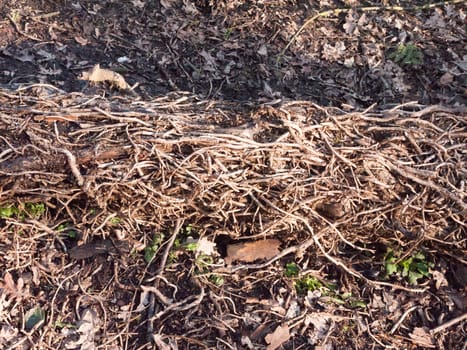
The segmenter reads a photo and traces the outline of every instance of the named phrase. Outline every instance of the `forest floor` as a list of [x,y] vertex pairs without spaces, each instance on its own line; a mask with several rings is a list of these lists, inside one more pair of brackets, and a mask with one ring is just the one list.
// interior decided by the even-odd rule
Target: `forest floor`
[[[467,349],[466,163],[467,91],[466,9],[463,0],[426,5],[422,1],[374,2],[324,0],[320,1],[58,0],[0,0],[0,347],[7,349],[413,349]],[[104,69],[96,79],[96,64]]]

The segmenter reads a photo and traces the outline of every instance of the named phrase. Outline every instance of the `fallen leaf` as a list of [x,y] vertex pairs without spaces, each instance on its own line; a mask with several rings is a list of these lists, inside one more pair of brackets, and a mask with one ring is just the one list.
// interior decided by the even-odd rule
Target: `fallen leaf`
[[251,242],[241,243],[235,244],[231,244],[227,246],[227,255],[225,261],[228,265],[235,261],[248,262],[252,262],[259,259],[269,259],[273,257],[279,253],[280,241],[275,239],[268,239]]
[[274,332],[267,335],[266,334],[265,340],[269,345],[265,348],[268,350],[275,350],[290,339],[290,334],[289,329],[287,324],[283,325],[281,325],[276,328]]
[[174,3],[176,1],[170,0],[160,0],[160,2],[161,6],[165,9],[170,9]]
[[94,310],[90,309],[85,309],[82,313],[81,318],[77,325],[77,327],[74,334],[80,337],[76,340],[71,340],[65,343],[65,349],[74,349],[78,348],[81,350],[96,350],[95,339],[95,335],[99,330],[101,322],[102,323],[97,314]]
[[413,342],[421,346],[431,348],[435,348],[433,339],[429,332],[424,328],[422,327],[415,327],[413,332],[409,335]]
[[246,348],[250,349],[254,349],[255,348],[251,340],[248,336],[242,336],[241,339],[241,345],[246,346]]
[[204,69],[208,71],[216,71],[216,67],[217,65],[216,60],[211,54],[204,50],[203,49],[200,53],[201,56],[205,59],[206,63],[204,66]]
[[12,275],[8,272],[6,272],[3,282],[0,282],[0,289],[3,289],[7,295],[15,299],[21,300],[19,299],[25,298],[29,296],[29,290],[26,288],[24,288],[24,282],[23,278],[19,277],[16,283],[14,281]]
[[25,326],[26,330],[31,331],[34,327],[38,327],[43,324],[45,317],[45,311],[43,310],[39,307],[34,307],[25,313]]
[[25,62],[34,62],[35,60],[34,55],[27,49],[25,49],[19,52],[21,53],[15,57],[18,60],[24,63]]
[[258,54],[262,56],[267,56],[267,48],[266,44],[262,44],[258,51]]
[[[143,288],[143,290],[140,295],[140,301],[136,309],[134,310],[137,312],[143,312],[149,304],[149,299],[150,291],[146,290]],[[143,287],[145,286],[141,286]]]
[[448,86],[449,85],[453,82],[453,78],[454,78],[452,74],[448,72],[444,73],[439,80],[440,85],[444,86]]
[[305,316],[305,325],[313,324],[314,330],[310,333],[309,338],[310,343],[314,345],[321,341],[326,335],[328,333],[329,327],[328,323],[329,317],[326,315],[318,313],[312,313]]
[[328,44],[324,44],[322,51],[322,53],[323,59],[332,62],[336,62],[340,60],[344,55],[346,52],[346,47],[343,41],[338,41],[333,44],[335,45]]
[[132,2],[134,6],[141,9],[142,8],[145,6],[145,2],[141,0],[134,0],[130,1]]
[[185,13],[193,15],[199,15],[200,13],[196,7],[189,1],[183,1],[183,9]]
[[432,274],[433,278],[435,281],[435,285],[436,289],[440,289],[440,287],[448,286],[448,282],[445,276],[442,272],[438,271],[433,271]]
[[7,343],[11,341],[17,336],[19,332],[18,329],[10,325],[3,325],[1,329],[0,330],[0,345],[6,347]]
[[288,319],[292,319],[300,315],[301,311],[301,309],[297,301],[296,300],[292,300],[286,314],[285,318]]
[[74,38],[76,42],[82,46],[84,46],[88,44],[88,40],[78,35],[77,34]]

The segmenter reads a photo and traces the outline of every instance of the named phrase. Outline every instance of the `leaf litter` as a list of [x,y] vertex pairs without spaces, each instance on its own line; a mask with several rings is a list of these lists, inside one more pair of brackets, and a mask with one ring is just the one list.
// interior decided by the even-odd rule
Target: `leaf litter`
[[252,262],[256,260],[263,259],[270,259],[275,256],[279,253],[279,247],[281,243],[278,239],[268,239],[264,240],[260,240],[251,242],[232,244],[227,245],[227,257],[223,260],[229,265],[235,261],[246,262]]
[[[65,348],[137,349],[148,345],[163,348],[289,348],[314,346],[318,348],[454,348],[465,339],[465,183],[465,114],[463,9],[455,3],[421,11],[366,11],[358,8],[310,22],[294,40],[289,40],[313,13],[323,10],[319,5],[224,2],[212,3],[164,1],[159,9],[150,2],[85,1],[67,6],[45,2],[40,11],[24,5],[20,12],[11,3],[0,11],[8,20],[0,22],[0,50],[7,63],[0,76],[0,208],[16,208],[0,218],[1,276],[0,309],[2,346]],[[99,63],[134,86],[138,95],[128,96],[107,81],[91,86],[77,80],[79,73]],[[19,328],[27,310],[44,310],[46,322],[25,336]],[[28,203],[44,203],[45,212],[37,216],[20,211]],[[179,224],[195,228],[195,250],[187,249],[187,233]],[[394,250],[393,274],[384,274],[387,248]],[[238,240],[252,244],[246,252],[231,246]],[[155,248],[149,261],[143,256],[146,247]],[[424,271],[421,277],[407,279],[411,271]],[[286,265],[295,264],[294,274],[286,274]],[[321,6],[339,6],[330,0]],[[124,12],[127,23],[117,20]],[[163,237],[154,247],[154,236]],[[279,242],[260,248],[267,241]]]

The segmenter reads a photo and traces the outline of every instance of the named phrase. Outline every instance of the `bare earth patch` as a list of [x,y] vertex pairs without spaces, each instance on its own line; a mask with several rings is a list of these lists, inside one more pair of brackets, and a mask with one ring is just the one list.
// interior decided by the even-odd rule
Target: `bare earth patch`
[[[466,79],[464,7],[456,1],[429,7],[411,2],[397,6],[353,3],[354,10],[337,1],[302,2],[92,1],[67,2],[23,0],[0,7],[0,347],[7,349],[437,349],[462,349],[465,343],[467,283],[466,248]],[[98,78],[90,78],[96,64],[110,70]],[[336,8],[326,16],[312,16]]]

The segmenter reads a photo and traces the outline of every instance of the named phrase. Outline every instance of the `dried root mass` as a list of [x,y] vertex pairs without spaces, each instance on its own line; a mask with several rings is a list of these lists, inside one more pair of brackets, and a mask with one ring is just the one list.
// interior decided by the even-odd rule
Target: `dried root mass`
[[[252,241],[271,239],[281,243],[281,257],[297,258],[317,270],[325,262],[327,274],[341,272],[341,283],[394,287],[414,291],[404,281],[382,282],[367,270],[379,271],[384,247],[398,247],[408,254],[423,247],[458,264],[465,251],[466,177],[466,111],[433,106],[405,105],[381,112],[373,111],[347,113],[335,108],[323,108],[308,102],[285,102],[280,106],[241,107],[235,104],[201,100],[189,95],[172,95],[150,102],[100,99],[81,95],[55,94],[39,98],[32,90],[0,91],[0,207],[24,208],[27,203],[46,203],[46,215],[40,220],[12,216],[4,220],[0,243],[4,254],[0,260],[7,269],[14,268],[6,257],[14,246],[23,248],[15,266],[36,266],[34,261],[42,261],[36,276],[58,294],[62,281],[46,277],[55,270],[73,276],[81,272],[72,266],[59,263],[71,258],[65,253],[77,243],[54,235],[65,222],[86,243],[98,238],[127,240],[137,252],[135,264],[115,263],[115,271],[104,268],[92,279],[94,289],[106,291],[106,281],[94,281],[100,273],[107,273],[126,307],[136,307],[134,297],[146,279],[158,281],[159,289],[152,287],[152,305],[159,305],[159,311],[150,312],[151,333],[163,326],[166,336],[154,333],[152,339],[172,340],[190,331],[192,344],[200,342],[212,347],[220,346],[217,337],[207,340],[192,329],[216,329],[215,317],[236,325],[223,329],[224,338],[235,344],[235,331],[250,332],[248,327],[236,319],[248,314],[248,305],[241,301],[240,295],[247,298],[254,289],[242,289],[235,274],[222,276],[229,303],[219,301],[221,290],[211,279],[213,271],[222,272],[221,238]],[[217,269],[201,264],[199,259],[176,250],[168,273],[151,275],[151,268],[146,269],[141,246],[157,250],[157,236],[164,242],[178,220],[195,229],[198,236],[219,243],[219,254],[211,262]],[[139,340],[126,327],[139,327],[132,318],[120,311],[123,327],[111,322],[103,332],[116,335],[121,334],[136,348]],[[278,278],[273,269],[285,264],[277,259],[269,264],[245,265],[243,270],[264,270],[262,280],[273,285]],[[49,311],[54,318],[64,306],[55,298]],[[197,310],[197,316],[184,323],[180,317],[188,309]],[[177,242],[174,235],[169,247],[175,249]],[[297,336],[296,341],[306,343],[306,337]],[[150,256],[157,262],[161,255]],[[191,263],[192,271],[183,267]]]

